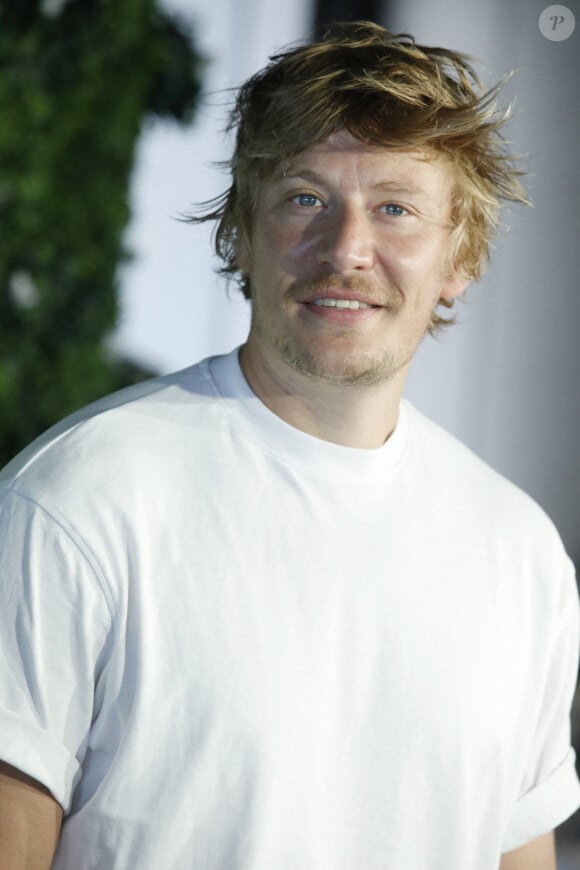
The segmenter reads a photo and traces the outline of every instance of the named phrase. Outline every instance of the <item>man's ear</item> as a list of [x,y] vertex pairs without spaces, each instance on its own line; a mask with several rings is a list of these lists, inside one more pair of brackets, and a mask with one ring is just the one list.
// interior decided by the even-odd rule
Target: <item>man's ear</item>
[[444,276],[440,294],[440,298],[449,301],[451,301],[460,296],[471,283],[471,279],[459,268],[453,268]]

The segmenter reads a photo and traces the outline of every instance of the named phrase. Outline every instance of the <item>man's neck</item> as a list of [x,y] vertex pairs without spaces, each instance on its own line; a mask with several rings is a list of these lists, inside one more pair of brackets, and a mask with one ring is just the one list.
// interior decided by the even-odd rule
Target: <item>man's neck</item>
[[270,410],[290,425],[312,436],[346,447],[369,449],[381,447],[394,430],[398,419],[400,401],[408,368],[398,371],[389,381],[377,385],[361,386],[327,383],[322,379],[305,376],[294,371],[287,366],[274,368],[257,359],[246,344],[240,351],[240,364],[244,375],[251,389]]

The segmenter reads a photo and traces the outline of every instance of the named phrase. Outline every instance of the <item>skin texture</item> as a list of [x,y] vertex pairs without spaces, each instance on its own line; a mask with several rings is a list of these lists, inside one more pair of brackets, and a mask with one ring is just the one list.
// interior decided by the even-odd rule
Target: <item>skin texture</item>
[[[449,270],[451,194],[454,180],[451,167],[442,159],[412,151],[396,151],[366,146],[344,131],[306,150],[261,185],[253,226],[251,250],[239,254],[240,267],[251,277],[253,318],[249,337],[240,358],[250,385],[268,407],[288,422],[309,433],[346,446],[375,447],[383,443],[396,425],[399,401],[410,362],[426,332],[434,308],[440,298],[453,299],[468,285],[460,273]],[[311,305],[312,299],[334,295],[375,304],[373,310],[343,313]]]
[[502,856],[499,870],[557,870],[554,832],[552,831],[525,845]]
[[12,870],[49,870],[55,851],[60,831],[62,816],[62,809],[49,792],[36,781],[10,766],[0,761],[0,867]]

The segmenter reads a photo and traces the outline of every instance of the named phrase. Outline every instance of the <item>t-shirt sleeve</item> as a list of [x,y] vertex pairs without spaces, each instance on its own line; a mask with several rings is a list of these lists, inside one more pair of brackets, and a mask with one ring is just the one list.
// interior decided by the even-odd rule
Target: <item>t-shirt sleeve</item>
[[577,682],[579,649],[579,619],[578,592],[572,564],[568,560],[555,585],[558,591],[551,632],[547,631],[541,647],[547,658],[547,666],[541,692],[538,716],[532,726],[532,737],[521,789],[504,838],[503,852],[510,851],[553,829],[575,812],[580,805],[580,786],[575,766],[575,752],[571,745],[570,711]]
[[32,501],[7,487],[0,487],[0,758],[45,785],[67,812],[74,787],[78,780],[94,713],[94,694],[112,624],[110,609],[89,554],[66,526]]

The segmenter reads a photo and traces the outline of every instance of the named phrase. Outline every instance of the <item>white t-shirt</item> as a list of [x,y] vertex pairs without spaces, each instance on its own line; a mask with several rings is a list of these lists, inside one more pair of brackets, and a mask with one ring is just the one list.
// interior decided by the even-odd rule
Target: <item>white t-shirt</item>
[[552,525],[536,504],[404,401],[395,433],[379,450],[348,449],[307,435],[276,417],[250,392],[233,352],[102,401],[55,428],[8,466],[0,480],[0,757],[46,785],[66,810],[54,870],[496,870],[501,854],[553,828],[577,808],[580,794],[570,743],[569,714],[578,657],[578,602],[570,562]]

